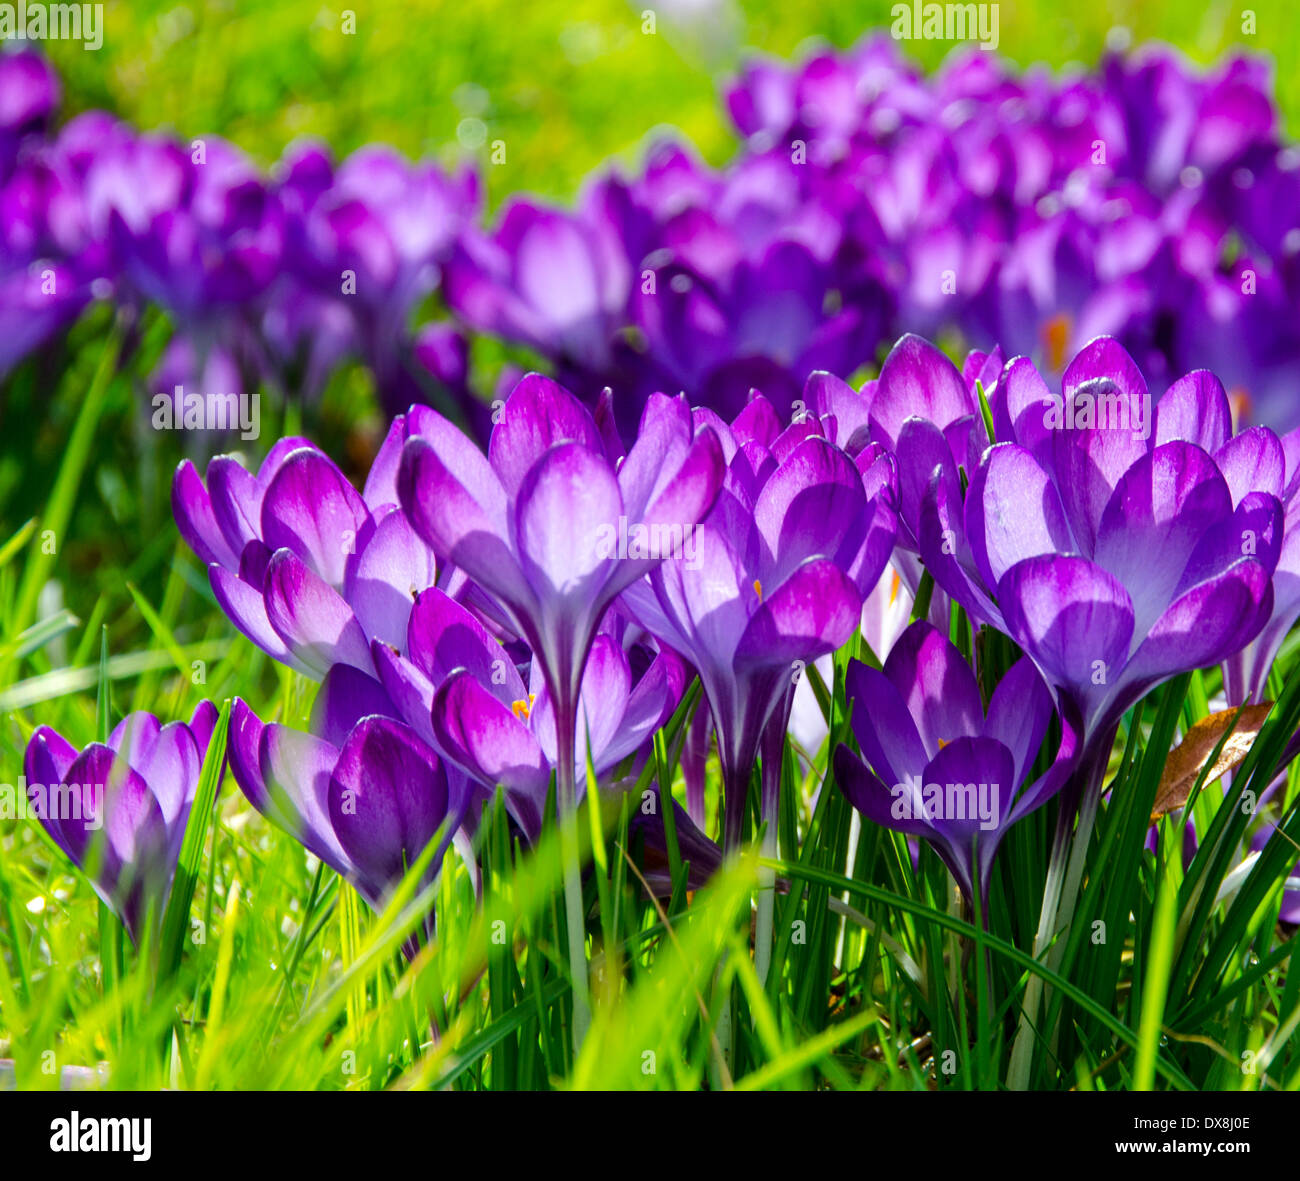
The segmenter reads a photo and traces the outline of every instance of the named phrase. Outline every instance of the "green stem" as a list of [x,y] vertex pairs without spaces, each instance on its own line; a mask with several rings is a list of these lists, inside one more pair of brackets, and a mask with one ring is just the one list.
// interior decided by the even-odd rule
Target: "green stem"
[[[1035,958],[1042,957],[1059,931],[1072,920],[1100,795],[1100,789],[1115,731],[1111,728],[1103,739],[1087,747],[1074,781],[1081,796],[1078,829],[1074,832],[1075,793],[1069,790],[1063,795],[1033,950]],[[1018,1029],[1008,1070],[1007,1085],[1010,1090],[1028,1090],[1040,1000],[1044,997],[1043,979],[1035,974],[1028,980]],[[1054,948],[1050,954],[1051,964],[1058,964],[1064,949]]]
[[585,941],[585,912],[582,889],[576,791],[576,692],[566,692],[564,699],[557,702],[557,800],[559,815],[568,951],[573,1000],[572,1045],[575,1060],[585,1038],[591,1019]]

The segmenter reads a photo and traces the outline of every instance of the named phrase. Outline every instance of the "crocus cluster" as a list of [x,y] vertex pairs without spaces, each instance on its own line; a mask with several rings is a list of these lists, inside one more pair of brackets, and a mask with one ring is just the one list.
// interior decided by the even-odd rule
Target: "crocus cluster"
[[1110,51],[1093,73],[1013,72],[993,54],[975,48],[955,54],[932,78],[926,78],[898,55],[897,43],[880,35],[842,53],[818,52],[799,64],[753,61],[726,93],[727,107],[751,157],[782,163],[810,202],[827,206],[855,243],[892,272],[900,327],[926,334],[956,327],[971,341],[999,341],[1008,355],[1024,354],[1054,373],[1086,342],[1104,333],[1118,337],[1159,387],[1195,368],[1212,368],[1259,421],[1286,428],[1300,422],[1293,395],[1300,358],[1284,341],[1300,307],[1300,152],[1284,141],[1271,96],[1271,68],[1266,58],[1237,55],[1202,73],[1166,46]]
[[[1296,425],[1300,349],[1291,330],[1300,309],[1300,150],[1282,140],[1265,63],[1240,56],[1202,72],[1162,47],[1109,54],[1092,74],[1020,73],[982,50],[958,51],[934,77],[922,77],[888,38],[874,37],[843,53],[819,52],[798,64],[752,61],[725,91],[725,106],[743,142],[731,162],[713,169],[680,139],[654,140],[637,172],[600,167],[570,209],[516,195],[485,225],[474,171],[454,175],[373,144],[338,162],[319,144],[295,144],[265,173],[220,138],[143,134],[98,111],[53,128],[59,82],[33,52],[0,56],[0,314],[6,327],[0,369],[6,371],[98,298],[162,306],[177,329],[153,379],[151,394],[224,394],[267,387],[310,399],[345,356],[367,363],[389,414],[427,402],[486,438],[489,412],[469,366],[468,332],[486,333],[532,350],[590,407],[611,386],[617,430],[629,441],[652,394],[681,392],[730,421],[758,387],[784,418],[797,411],[809,371],[851,376],[903,330],[996,342],[1055,377],[1081,345],[1103,333],[1120,339],[1155,386],[1202,366],[1217,372],[1244,415],[1282,430]],[[450,317],[412,323],[432,293]]]
[[221,137],[201,135],[184,142],[167,135],[140,132],[100,111],[84,112],[56,130],[51,125],[60,90],[55,75],[38,54],[27,52],[0,55],[0,254],[1,374],[68,324],[93,299],[108,298],[128,307],[159,306],[176,330],[149,384],[152,395],[219,397],[255,392],[263,384],[296,397],[312,398],[344,356],[356,357],[370,366],[389,414],[417,401],[443,400],[465,412],[466,342],[448,322],[408,328],[412,312],[438,285],[440,267],[479,201],[474,173],[451,175],[430,163],[411,163],[384,145],[365,148],[339,163],[320,144],[294,144],[267,174]]
[[138,942],[146,923],[160,921],[173,876],[218,712],[209,701],[198,705],[189,723],[162,723],[148,712],[129,713],[110,734],[106,743],[91,743],[80,751],[47,725],[38,727],[28,743],[24,764],[29,808],[61,851],[88,876],[95,891]]
[[[1095,802],[1120,715],[1156,684],[1183,671],[1223,663],[1229,699],[1254,697],[1300,606],[1290,583],[1296,442],[1260,426],[1233,432],[1228,394],[1206,371],[1183,376],[1156,402],[1136,362],[1113,337],[1089,342],[1056,379],[994,347],[956,365],[930,341],[906,335],[859,389],[832,373],[812,373],[788,418],[757,389],[730,420],[681,396],[651,395],[625,448],[610,390],[591,408],[551,378],[527,374],[497,409],[486,450],[436,409],[415,405],[395,420],[359,493],[325,453],[301,437],[279,440],[254,473],[231,455],[177,467],[172,497],[180,533],[206,565],[215,598],[235,625],[268,655],[320,683],[306,729],[290,727],[236,701],[230,727],[230,766],[251,804],[351,882],[376,910],[422,853],[431,882],[453,840],[472,866],[479,819],[498,792],[519,838],[532,843],[555,816],[571,816],[590,782],[611,793],[639,784],[657,804],[636,825],[654,880],[662,885],[666,806],[698,874],[742,843],[754,783],[771,850],[793,702],[806,669],[853,644],[875,646],[883,667],[849,661],[842,690],[852,711],[850,741],[827,755],[841,791],[867,819],[932,844],[969,900],[986,902],[994,856],[1010,825],[1059,794],[1059,830],[1068,838],[1073,809]],[[697,677],[703,696],[696,718],[678,718],[689,814],[670,801],[650,749]],[[710,731],[717,739],[722,804],[715,845],[701,805]],[[63,773],[76,752],[39,730],[29,753],[30,773]],[[1002,632],[1015,656],[1004,668],[984,664],[989,632]],[[130,765],[156,794],[148,755]],[[158,797],[168,825],[181,813]]]

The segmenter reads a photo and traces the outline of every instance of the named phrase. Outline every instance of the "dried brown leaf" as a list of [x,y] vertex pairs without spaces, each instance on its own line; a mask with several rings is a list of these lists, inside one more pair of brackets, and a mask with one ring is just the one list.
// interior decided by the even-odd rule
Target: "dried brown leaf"
[[1168,813],[1184,806],[1200,774],[1226,731],[1232,730],[1205,778],[1205,785],[1210,784],[1243,762],[1268,715],[1273,703],[1263,703],[1239,709],[1235,708],[1209,715],[1195,722],[1180,744],[1171,751],[1163,772],[1151,818],[1152,823]]

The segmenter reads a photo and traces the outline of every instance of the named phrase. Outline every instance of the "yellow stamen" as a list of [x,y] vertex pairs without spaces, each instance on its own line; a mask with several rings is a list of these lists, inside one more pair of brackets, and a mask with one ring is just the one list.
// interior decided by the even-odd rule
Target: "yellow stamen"
[[941,751],[948,744],[948,740],[942,738],[938,738],[938,746]]
[[531,711],[536,699],[536,694],[529,694],[528,700],[519,699],[512,703],[511,709],[515,716],[521,721],[528,721]]
[[900,579],[897,571],[891,571],[891,582],[889,596],[889,606],[893,606],[897,598],[900,586]]
[[1249,423],[1252,417],[1253,404],[1249,394],[1245,388],[1239,386],[1234,388],[1228,393],[1233,430],[1240,430],[1243,423]]
[[1048,321],[1042,328],[1043,343],[1049,368],[1056,372],[1061,371],[1064,367],[1070,329],[1070,318],[1062,312]]
[[760,579],[756,579],[753,584],[753,587],[758,597],[760,602],[762,601],[763,591]]

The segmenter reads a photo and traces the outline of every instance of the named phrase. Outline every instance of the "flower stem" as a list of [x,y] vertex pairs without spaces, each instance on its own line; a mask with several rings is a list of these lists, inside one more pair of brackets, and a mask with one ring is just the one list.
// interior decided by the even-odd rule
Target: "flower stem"
[[564,888],[568,951],[573,1000],[572,1043],[575,1060],[590,1024],[590,1011],[585,943],[585,909],[583,903],[577,813],[576,772],[575,763],[576,693],[566,693],[564,698],[556,702],[557,742],[557,796]]
[[[1057,933],[1072,921],[1100,796],[1100,790],[1115,732],[1112,727],[1086,749],[1081,763],[1062,799],[1033,952],[1036,958],[1042,955]],[[1008,1071],[1007,1085],[1010,1090],[1027,1090],[1033,1055],[1039,1004],[1045,993],[1043,978],[1033,973],[1027,982],[1020,1022]],[[1047,964],[1055,969],[1064,948],[1053,947]],[[1077,806],[1079,823],[1076,831],[1073,822]]]
[[[778,829],[779,803],[786,730],[788,723],[788,701],[793,700],[789,695],[786,708],[780,708],[769,722],[763,738],[761,777],[761,812],[765,825],[761,846],[761,857],[774,860],[778,854]],[[760,864],[755,935],[755,965],[760,984],[765,986],[772,956],[775,891],[775,870]]]

